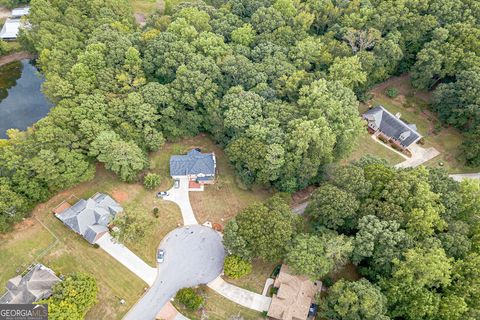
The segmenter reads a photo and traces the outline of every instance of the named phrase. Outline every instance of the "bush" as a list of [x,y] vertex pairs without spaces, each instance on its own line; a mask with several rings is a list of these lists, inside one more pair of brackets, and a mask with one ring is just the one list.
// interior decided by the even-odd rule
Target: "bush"
[[387,89],[385,93],[386,93],[387,96],[391,98],[395,98],[397,97],[399,93],[398,89],[395,88],[395,87],[391,87]]
[[93,248],[98,249],[100,247],[98,243],[94,243],[93,246]]
[[144,181],[144,185],[146,189],[150,190],[154,189],[160,185],[161,181],[161,177],[157,174],[151,173],[149,173],[145,176]]
[[230,255],[225,259],[224,264],[224,271],[225,275],[233,279],[236,279],[248,274],[251,273],[252,269],[252,264],[249,262],[239,257],[234,255]]
[[177,293],[175,298],[188,309],[192,311],[195,311],[199,309],[204,302],[204,298],[198,294],[191,288],[184,288],[180,290]]
[[156,218],[160,217],[159,216],[159,209],[160,208],[157,207],[153,208],[153,213]]
[[327,287],[331,287],[333,284],[334,283],[332,278],[328,276],[326,277],[322,280],[323,285],[325,285]]

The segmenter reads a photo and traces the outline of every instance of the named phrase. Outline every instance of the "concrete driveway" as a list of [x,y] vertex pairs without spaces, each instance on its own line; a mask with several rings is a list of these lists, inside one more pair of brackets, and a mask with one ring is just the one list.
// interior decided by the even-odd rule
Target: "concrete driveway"
[[164,263],[158,265],[158,274],[156,280],[147,292],[127,314],[124,318],[126,320],[150,320],[154,319],[163,306],[172,298],[179,289],[208,283],[217,278],[222,271],[225,252],[220,235],[211,228],[199,225],[195,225],[178,228],[169,233],[162,241],[159,247],[165,251],[165,259]]
[[162,198],[165,200],[171,201],[175,203],[180,207],[182,216],[183,217],[184,225],[194,225],[198,224],[192,209],[189,198],[189,182],[188,177],[183,177],[179,179],[180,181],[179,188],[172,187],[168,192],[169,195]]
[[395,165],[395,168],[403,168],[416,167],[434,158],[440,154],[438,150],[432,147],[428,148],[424,148],[417,144],[413,144],[410,148],[411,154],[412,152],[412,157],[407,159],[407,160]]
[[150,286],[153,284],[157,276],[157,269],[151,267],[147,264],[141,259],[122,244],[116,242],[112,239],[111,235],[107,233],[103,236],[96,242],[99,246],[113,257],[123,265],[143,280]]
[[459,182],[464,180],[467,179],[480,179],[480,173],[468,173],[466,174],[450,174],[449,176],[454,180]]

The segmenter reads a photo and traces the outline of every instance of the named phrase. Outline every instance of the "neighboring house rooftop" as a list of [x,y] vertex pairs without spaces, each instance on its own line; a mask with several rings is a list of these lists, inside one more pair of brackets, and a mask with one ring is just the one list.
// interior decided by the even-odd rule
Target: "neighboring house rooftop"
[[404,147],[407,148],[422,137],[417,130],[416,125],[406,123],[396,116],[391,113],[382,106],[378,106],[371,109],[364,113],[363,116],[368,122],[368,126],[375,131],[379,130],[387,136],[396,140]]
[[19,17],[24,16],[29,14],[30,8],[31,7],[24,7],[22,8],[16,8],[12,9],[12,13],[10,14],[14,17]]
[[302,276],[293,275],[286,265],[282,265],[280,272],[274,283],[274,287],[279,288],[277,293],[272,297],[272,301],[267,314],[271,318],[282,320],[303,320],[307,319],[312,302],[319,287],[306,277]]
[[17,19],[8,18],[5,22],[0,32],[0,38],[3,39],[16,39],[21,25],[22,23],[20,19],[16,18]]
[[198,149],[193,149],[185,155],[175,155],[170,158],[170,175],[173,176],[203,175],[209,175],[211,176],[215,174],[216,162],[214,153],[201,153]]
[[7,282],[7,291],[4,295],[0,297],[0,304],[29,304],[49,297],[52,293],[52,288],[55,283],[61,281],[52,270],[41,264],[37,264],[26,274],[24,276],[18,275]]
[[87,200],[82,199],[72,206],[62,211],[56,215],[64,224],[76,232],[80,234],[89,242],[93,244],[99,237],[108,231],[108,225],[118,212],[122,212],[123,208],[119,204],[108,195],[102,193],[98,193],[91,198]]

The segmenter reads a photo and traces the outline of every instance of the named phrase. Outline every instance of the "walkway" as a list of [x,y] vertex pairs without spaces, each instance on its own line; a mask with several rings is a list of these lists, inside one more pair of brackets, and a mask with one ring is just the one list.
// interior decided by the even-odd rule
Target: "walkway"
[[150,286],[152,286],[157,276],[157,269],[151,267],[147,264],[141,259],[122,244],[114,242],[110,234],[107,233],[96,242],[100,247],[108,253],[114,258],[143,280]]
[[230,284],[225,281],[220,277],[211,282],[207,286],[214,290],[221,295],[230,300],[234,302],[247,308],[255,310],[261,312],[268,311],[269,307],[271,303],[271,298],[252,292],[236,286]]
[[187,176],[180,178],[179,188],[174,187],[167,191],[169,195],[162,198],[165,200],[171,201],[177,204],[180,208],[183,219],[184,225],[197,225],[198,223],[193,212],[190,202],[189,197],[189,180]]

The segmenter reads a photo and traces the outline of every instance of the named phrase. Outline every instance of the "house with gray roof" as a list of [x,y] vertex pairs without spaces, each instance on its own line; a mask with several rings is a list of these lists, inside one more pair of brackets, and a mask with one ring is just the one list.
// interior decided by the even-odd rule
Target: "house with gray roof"
[[418,132],[415,124],[408,124],[401,120],[399,115],[395,116],[382,106],[381,105],[373,108],[364,113],[363,117],[367,122],[369,132],[384,135],[394,143],[404,149],[407,149],[423,137]]
[[7,18],[0,32],[0,39],[5,40],[16,40],[17,37],[21,28],[25,26],[25,22],[21,20],[22,17],[28,15],[29,11],[30,11],[30,7],[25,7],[19,8],[12,9],[11,16],[10,18]]
[[67,208],[56,214],[57,218],[61,220],[65,225],[77,233],[83,236],[89,243],[93,244],[103,235],[108,232],[108,226],[115,216],[124,210],[119,204],[109,196],[102,193],[97,193],[91,198],[87,200],[82,199],[72,206]]
[[36,264],[33,268],[28,271],[24,276],[18,275],[8,281],[6,286],[7,290],[0,298],[0,304],[29,304],[49,297],[52,293],[52,288],[57,282],[61,281],[52,270],[41,264]]
[[190,181],[194,181],[200,184],[210,184],[214,182],[216,170],[216,159],[214,153],[201,153],[201,151],[197,149],[193,149],[185,155],[175,155],[170,158],[170,174],[174,179],[187,176]]

